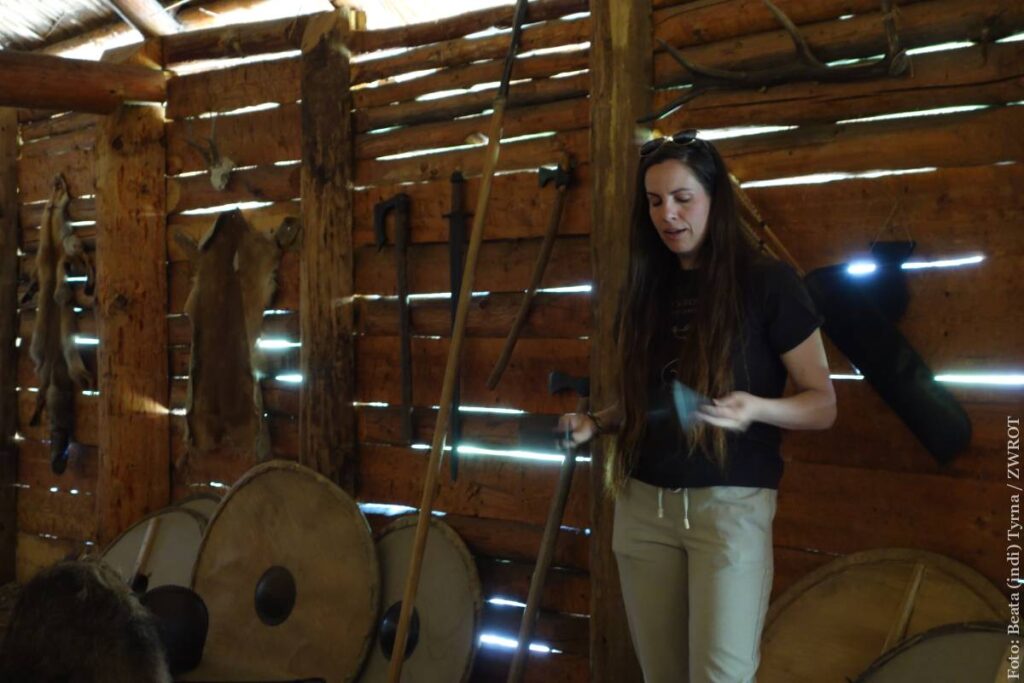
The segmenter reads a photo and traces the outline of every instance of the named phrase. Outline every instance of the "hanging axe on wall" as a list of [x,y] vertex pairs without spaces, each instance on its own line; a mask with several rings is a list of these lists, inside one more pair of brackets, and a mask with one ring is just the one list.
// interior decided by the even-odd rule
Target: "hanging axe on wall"
[[395,214],[395,245],[400,339],[400,361],[402,402],[401,415],[402,443],[411,444],[413,439],[413,412],[410,317],[408,299],[407,258],[409,235],[409,211],[410,199],[408,194],[400,193],[387,200],[379,202],[374,206],[374,229],[376,245],[379,251],[387,244],[386,221],[387,214],[393,210]]
[[567,158],[554,169],[542,166],[539,170],[539,183],[542,188],[553,180],[556,188],[556,197],[550,213],[547,228],[537,260],[534,267],[530,282],[501,353],[487,381],[487,387],[492,390],[496,388],[509,361],[525,323],[548,263],[561,220],[567,190],[571,182],[571,176],[574,164],[571,159]]
[[497,95],[494,101],[482,173],[459,298],[456,319],[449,350],[439,407],[418,515],[417,529],[411,556],[388,676],[389,683],[399,683],[403,666],[406,646],[430,524],[430,518],[451,407],[455,377],[459,367],[468,309],[491,191],[498,160],[511,74],[527,12],[527,0],[516,0],[511,38]]

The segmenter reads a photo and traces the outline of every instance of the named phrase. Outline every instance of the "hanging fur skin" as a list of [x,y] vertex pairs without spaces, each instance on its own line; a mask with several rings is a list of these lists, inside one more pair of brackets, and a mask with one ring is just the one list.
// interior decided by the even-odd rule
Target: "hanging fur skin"
[[39,383],[39,392],[31,424],[37,424],[43,407],[47,407],[50,426],[51,469],[59,475],[66,469],[67,449],[71,441],[74,421],[73,409],[75,388],[86,389],[93,387],[92,376],[86,368],[75,344],[77,327],[73,308],[76,298],[66,277],[72,273],[86,273],[87,280],[80,303],[91,306],[95,275],[91,261],[67,220],[66,213],[70,198],[63,176],[58,175],[54,180],[52,195],[43,212],[36,261],[37,310],[30,351]]
[[[268,427],[263,417],[262,393],[258,381],[266,363],[257,348],[264,311],[271,301],[276,290],[276,276],[282,250],[294,241],[299,226],[295,220],[287,218],[272,235],[252,231],[239,210],[233,210],[219,215],[211,229],[198,244],[182,233],[176,233],[175,238],[189,256],[193,269],[193,285],[184,308],[192,327],[189,388],[186,405],[187,453],[202,453],[224,447],[255,454],[258,460],[268,459],[271,453]],[[182,468],[186,463],[178,461],[175,467]]]

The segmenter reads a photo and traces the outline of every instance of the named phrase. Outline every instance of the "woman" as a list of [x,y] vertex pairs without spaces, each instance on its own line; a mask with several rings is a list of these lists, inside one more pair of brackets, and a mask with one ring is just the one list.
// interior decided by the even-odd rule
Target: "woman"
[[[754,681],[759,660],[759,642],[773,577],[771,528],[781,472],[780,429],[826,429],[835,421],[835,399],[818,325],[822,322],[799,278],[790,267],[760,254],[742,231],[729,174],[717,150],[693,130],[646,143],[640,151],[630,242],[629,279],[621,300],[618,324],[619,403],[600,412],[564,415],[561,425],[580,444],[601,433],[614,434],[616,448],[606,464],[605,481],[616,500],[613,541],[632,638],[647,683],[745,683]],[[670,390],[675,380],[710,398],[696,413],[696,423],[685,428],[672,416]],[[795,391],[782,398],[787,374]]]

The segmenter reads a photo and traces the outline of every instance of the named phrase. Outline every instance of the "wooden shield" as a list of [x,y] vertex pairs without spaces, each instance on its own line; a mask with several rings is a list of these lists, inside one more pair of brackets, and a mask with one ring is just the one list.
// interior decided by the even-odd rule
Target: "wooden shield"
[[[410,636],[402,672],[402,683],[464,683],[469,679],[477,644],[482,605],[482,591],[475,563],[464,543],[448,525],[432,517],[424,556]],[[360,678],[361,683],[383,683],[388,680],[391,646],[400,611],[417,525],[417,515],[407,515],[398,519],[383,530],[377,543],[381,566],[382,594],[382,619],[365,670]]]
[[330,683],[354,681],[370,646],[379,611],[379,571],[377,557],[368,523],[351,497],[323,476],[293,462],[271,461],[251,469],[233,486],[211,519],[196,560],[192,586],[208,606],[210,622],[203,663],[186,678],[193,680],[241,681],[321,678]]
[[178,507],[188,509],[196,512],[201,515],[208,521],[212,518],[222,498],[212,493],[199,493],[180,500],[175,505]]
[[[126,583],[131,582],[138,563],[142,558],[141,574],[148,576],[147,589],[167,585],[189,586],[194,564],[206,525],[206,519],[195,511],[174,507],[169,507],[147,516],[124,532],[109,545],[100,556],[103,561],[110,565],[122,576]],[[139,558],[145,537],[152,525],[151,548]]]
[[905,641],[876,660],[854,683],[995,683],[1002,673],[1005,653],[1010,641],[1005,623],[970,623],[940,626]]
[[812,572],[779,596],[769,608],[762,640],[762,660],[758,675],[758,683],[818,683],[851,679],[865,670],[878,656],[905,639],[941,625],[971,621],[1001,621],[1009,617],[1006,602],[998,589],[988,579],[966,566],[939,554],[909,549],[882,549],[847,555]]

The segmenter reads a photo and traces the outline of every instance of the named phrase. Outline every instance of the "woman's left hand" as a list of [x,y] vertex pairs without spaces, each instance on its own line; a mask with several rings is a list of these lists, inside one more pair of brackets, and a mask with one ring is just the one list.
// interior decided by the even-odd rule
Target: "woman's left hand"
[[743,432],[749,427],[750,423],[756,420],[760,403],[763,399],[746,392],[734,391],[721,398],[713,399],[711,404],[707,404],[698,409],[697,417],[703,421],[715,426],[731,431]]

